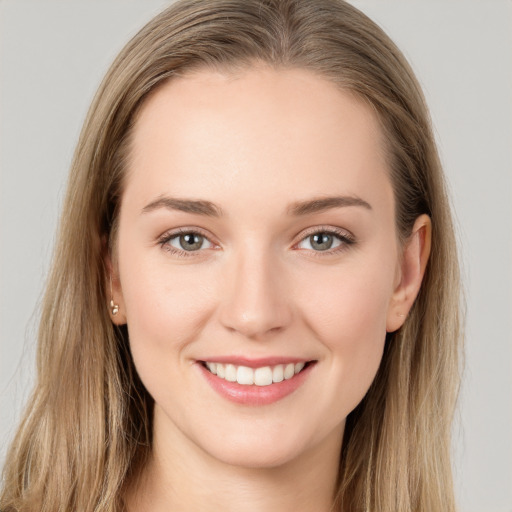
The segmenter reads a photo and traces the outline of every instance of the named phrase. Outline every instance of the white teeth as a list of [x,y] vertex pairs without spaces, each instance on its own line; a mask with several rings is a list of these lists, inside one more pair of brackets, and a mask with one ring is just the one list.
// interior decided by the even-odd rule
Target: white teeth
[[273,383],[272,368],[268,367],[257,368],[254,372],[254,383],[259,386],[265,386],[269,385]]
[[217,376],[224,379],[225,377],[225,365],[217,363],[216,366],[217,372]]
[[272,377],[273,382],[277,383],[283,381],[284,379],[284,369],[283,365],[278,365],[273,368]]
[[225,368],[225,380],[232,382],[235,382],[237,379],[237,369],[234,365],[230,364],[227,364]]
[[301,371],[305,366],[305,362],[295,363],[289,363],[285,365],[281,364],[273,367],[267,366],[253,369],[245,366],[236,366],[232,364],[224,364],[212,362],[206,362],[205,365],[212,374],[216,374],[217,376],[230,382],[236,382],[242,385],[250,385],[265,386],[291,379],[295,375]]
[[304,368],[305,364],[306,363],[301,362],[300,363],[296,363],[294,369],[294,373],[296,374],[298,373]]
[[236,379],[239,384],[246,385],[250,385],[254,384],[254,369],[243,366],[239,366],[237,370],[237,379]]
[[209,361],[206,365],[212,374],[217,374],[217,363],[210,363]]
[[288,363],[284,369],[284,379],[289,380],[287,379],[291,379],[294,376],[295,372],[295,365],[292,363],[289,364]]

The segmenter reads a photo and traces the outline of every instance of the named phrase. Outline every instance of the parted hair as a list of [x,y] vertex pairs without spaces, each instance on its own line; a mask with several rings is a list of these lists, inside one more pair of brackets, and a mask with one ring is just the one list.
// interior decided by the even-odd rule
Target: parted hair
[[101,84],[88,113],[74,154],[51,270],[42,305],[38,342],[36,385],[7,456],[0,499],[2,512],[119,512],[124,510],[123,496],[126,488],[142,469],[151,451],[153,402],[134,369],[126,328],[113,326],[108,313],[109,292],[105,256],[115,243],[117,220],[133,128],[144,100],[164,83],[197,68],[242,69],[262,63],[276,69],[297,68],[312,71],[362,99],[374,109],[383,131],[390,179],[394,190],[397,232],[401,242],[407,240],[417,216],[428,213],[432,221],[432,248],[421,290],[402,328],[387,336],[382,362],[376,377],[364,399],[348,416],[341,450],[337,494],[333,498],[333,510],[347,512],[451,512],[455,511],[450,456],[450,433],[460,374],[461,328],[459,271],[454,231],[444,178],[423,93],[408,63],[393,42],[374,22],[344,0],[179,0],[149,22],[121,51]]

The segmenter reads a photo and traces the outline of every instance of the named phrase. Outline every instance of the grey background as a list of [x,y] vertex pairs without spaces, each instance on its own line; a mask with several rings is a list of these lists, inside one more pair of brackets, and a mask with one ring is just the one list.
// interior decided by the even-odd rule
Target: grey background
[[[500,0],[353,0],[355,4],[383,26],[410,59],[424,87],[431,110],[455,206],[462,251],[468,311],[466,371],[454,435],[456,482],[461,512],[512,512],[512,501],[512,63],[512,1]],[[95,90],[112,59],[131,35],[167,3],[162,0],[108,0],[98,1],[0,0],[0,464],[33,381],[35,336],[39,302],[49,264],[59,210],[71,157],[85,113]]]

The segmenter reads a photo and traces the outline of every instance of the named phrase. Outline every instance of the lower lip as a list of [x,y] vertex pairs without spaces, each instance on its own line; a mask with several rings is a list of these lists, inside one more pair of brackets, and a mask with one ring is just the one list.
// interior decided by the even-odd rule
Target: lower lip
[[241,385],[236,382],[230,382],[213,374],[203,366],[203,364],[198,362],[197,365],[210,386],[221,396],[233,402],[246,405],[267,405],[276,402],[289,395],[299,388],[305,381],[308,377],[314,365],[314,362],[309,363],[302,371],[295,375],[290,379],[264,386],[250,385]]

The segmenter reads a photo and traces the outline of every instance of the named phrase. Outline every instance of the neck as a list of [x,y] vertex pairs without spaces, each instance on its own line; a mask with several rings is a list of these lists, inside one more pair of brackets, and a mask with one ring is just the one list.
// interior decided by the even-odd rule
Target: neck
[[136,484],[129,488],[126,498],[128,512],[156,512],[172,510],[186,510],[192,512],[211,512],[221,510],[228,512],[251,512],[263,510],[278,510],[282,512],[331,512],[336,488],[342,433],[342,428],[335,431],[319,445],[293,459],[277,466],[252,468],[231,465],[212,457],[180,433],[176,436],[160,436],[155,428],[152,456],[140,475]]

